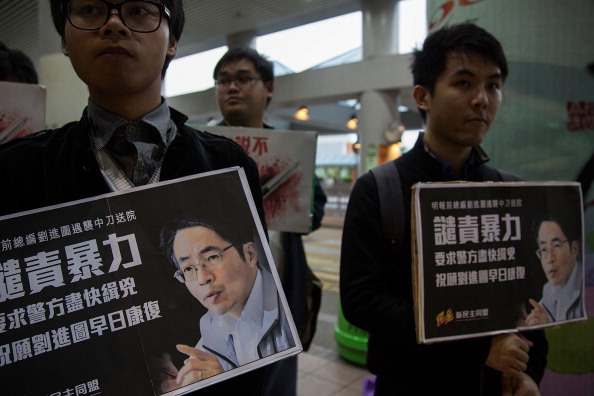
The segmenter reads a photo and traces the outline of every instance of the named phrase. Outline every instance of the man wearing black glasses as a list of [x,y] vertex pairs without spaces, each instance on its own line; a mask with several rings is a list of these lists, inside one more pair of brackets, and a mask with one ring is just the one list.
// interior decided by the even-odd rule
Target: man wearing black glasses
[[[239,166],[245,170],[259,215],[264,225],[261,193],[257,167],[240,146],[230,140],[206,133],[199,133],[185,125],[186,116],[169,107],[161,94],[163,77],[177,50],[185,19],[182,0],[143,1],[67,0],[49,0],[54,24],[61,38],[63,53],[69,58],[76,73],[88,87],[89,101],[81,119],[54,130],[46,131],[7,143],[0,150],[0,179],[3,183],[0,196],[0,215],[4,215],[96,196],[114,191],[217,169]],[[261,369],[231,379],[203,390],[198,394],[259,394],[263,373]],[[159,205],[174,205],[166,202]]]
[[274,88],[273,64],[253,49],[242,47],[231,49],[220,59],[215,67],[213,74],[215,82],[217,103],[223,118],[220,125],[229,126],[259,128],[271,128],[265,122],[265,111],[273,96]]
[[[162,246],[169,260],[176,269],[174,275],[208,311],[200,320],[200,339],[195,346],[177,345],[177,349],[188,356],[183,367],[169,369],[177,375],[162,384],[162,390],[166,391],[175,389],[274,354],[295,346],[283,307],[278,295],[273,276],[268,267],[259,261],[258,247],[254,240],[254,231],[230,204],[222,210],[215,210],[195,220],[182,220],[173,229],[162,232]],[[231,222],[220,216],[222,212],[231,213],[236,222]]]

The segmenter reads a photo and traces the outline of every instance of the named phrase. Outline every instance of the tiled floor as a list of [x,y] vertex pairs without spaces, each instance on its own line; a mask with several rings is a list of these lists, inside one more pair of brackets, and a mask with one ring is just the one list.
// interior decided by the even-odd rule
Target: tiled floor
[[364,368],[340,359],[336,360],[327,359],[316,356],[308,352],[304,352],[299,355],[298,362],[298,385],[297,390],[298,396],[363,396],[363,381],[364,377],[371,377],[371,374]]

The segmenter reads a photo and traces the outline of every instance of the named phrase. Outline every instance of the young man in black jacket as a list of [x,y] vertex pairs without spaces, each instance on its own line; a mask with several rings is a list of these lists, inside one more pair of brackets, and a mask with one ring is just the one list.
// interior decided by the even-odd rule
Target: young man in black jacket
[[419,137],[413,149],[395,161],[403,190],[404,202],[394,202],[394,205],[404,205],[406,230],[400,254],[394,254],[381,230],[377,181],[372,173],[364,174],[357,180],[350,197],[344,225],[341,258],[340,289],[343,313],[349,322],[369,332],[367,363],[370,371],[377,375],[375,395],[433,395],[437,394],[458,395],[539,395],[538,385],[544,371],[548,346],[543,331],[537,331],[520,334],[507,334],[431,344],[418,344],[416,340],[412,287],[410,217],[411,186],[416,183],[458,180],[475,181],[502,181],[502,175],[484,164],[489,159],[479,146],[495,119],[501,103],[501,89],[508,72],[506,59],[499,42],[482,28],[468,23],[443,28],[427,36],[422,50],[415,51],[412,66],[414,84],[413,95],[426,123],[426,130]]
[[[167,0],[147,2],[88,0],[49,0],[54,24],[61,37],[63,53],[69,58],[76,73],[89,89],[89,101],[81,119],[54,130],[49,130],[7,143],[0,148],[0,178],[2,185],[0,197],[0,216],[91,197],[136,186],[234,166],[244,167],[261,221],[264,225],[261,191],[257,167],[240,146],[228,139],[195,130],[185,125],[187,117],[168,106],[161,94],[162,82],[168,65],[175,55],[185,20],[182,0]],[[238,376],[195,393],[201,395],[248,394],[259,395],[265,368]],[[175,202],[160,202],[155,205],[175,205]]]

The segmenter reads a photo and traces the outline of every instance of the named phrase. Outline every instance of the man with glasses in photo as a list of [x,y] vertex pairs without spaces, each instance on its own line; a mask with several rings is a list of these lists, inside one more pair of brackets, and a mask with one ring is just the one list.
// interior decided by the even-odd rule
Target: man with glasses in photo
[[536,253],[548,282],[543,286],[542,297],[539,302],[532,299],[528,300],[533,308],[525,321],[526,325],[536,325],[559,321],[575,319],[584,317],[584,305],[582,296],[583,276],[583,268],[580,258],[580,250],[579,227],[577,223],[572,226],[568,220],[568,216],[566,212],[562,217],[546,216],[537,221],[535,229],[536,242],[538,247]]
[[[0,216],[96,196],[133,187],[239,165],[245,170],[255,204],[263,225],[264,218],[257,166],[238,144],[228,139],[203,132],[199,133],[185,124],[187,117],[168,106],[161,94],[163,81],[167,67],[176,54],[185,19],[182,0],[143,1],[69,0],[49,0],[53,22],[61,38],[62,50],[80,79],[88,86],[89,100],[80,120],[63,126],[9,142],[0,148],[0,179],[3,183],[0,198]],[[259,394],[265,369],[259,369],[202,390],[199,394]],[[174,202],[161,202],[157,205],[174,205]]]
[[195,347],[177,344],[177,349],[189,357],[173,378],[162,385],[162,391],[169,391],[274,354],[295,346],[284,310],[278,294],[273,276],[268,267],[259,261],[258,247],[254,240],[254,230],[235,212],[235,208],[227,207],[224,213],[232,212],[237,222],[231,222],[220,216],[211,215],[211,219],[183,220],[172,230],[162,232],[161,244],[169,260],[177,270],[174,275],[208,311],[200,320],[200,339]]

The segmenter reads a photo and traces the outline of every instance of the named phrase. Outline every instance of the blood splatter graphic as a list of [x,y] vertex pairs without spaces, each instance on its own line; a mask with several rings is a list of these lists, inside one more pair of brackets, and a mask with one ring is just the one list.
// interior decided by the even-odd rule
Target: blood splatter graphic
[[[289,208],[299,212],[299,190],[298,188],[302,178],[301,172],[296,172],[291,176],[275,190],[265,197],[263,204],[267,224],[272,224],[274,219],[284,212]],[[262,164],[259,169],[261,186],[263,185],[273,177],[284,170],[291,163],[291,159],[280,159],[276,158],[272,164]]]
[[[23,118],[23,114],[20,111],[12,109],[14,110],[0,111],[0,135],[6,129],[10,127],[16,123]],[[30,127],[25,124],[17,134],[13,136],[13,139],[26,135],[33,132]]]

